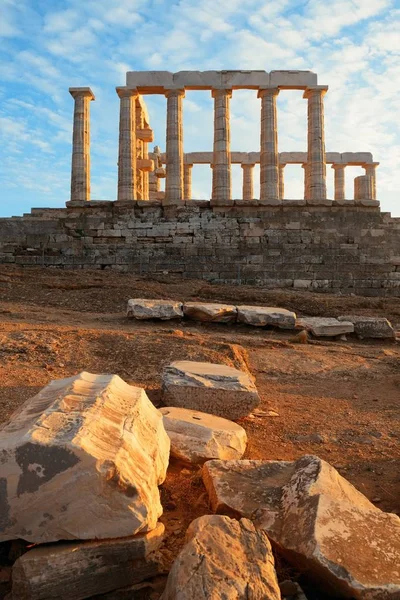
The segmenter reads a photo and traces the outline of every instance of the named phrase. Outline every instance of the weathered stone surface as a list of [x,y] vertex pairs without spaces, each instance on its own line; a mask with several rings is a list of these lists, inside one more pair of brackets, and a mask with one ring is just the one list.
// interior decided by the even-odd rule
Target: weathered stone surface
[[0,487],[1,496],[0,541],[18,538],[37,543],[76,539],[97,539],[130,536],[136,533],[153,529],[162,513],[158,485],[163,482],[168,464],[170,442],[163,425],[162,417],[149,400],[144,390],[127,384],[116,375],[95,375],[84,372],[77,376],[52,382],[33,398],[27,401],[0,433],[2,460]]
[[160,573],[163,568],[159,555],[155,552],[162,542],[164,530],[164,526],[160,522],[153,531],[130,537],[107,540],[99,540],[83,542],[70,542],[38,546],[27,552],[15,562],[12,574],[12,597],[19,600],[34,600],[55,599],[72,600],[88,598],[96,594],[103,594],[119,588],[134,584]]
[[303,328],[310,332],[315,336],[320,337],[341,335],[354,332],[354,326],[352,322],[348,321],[340,321],[334,318],[312,317],[305,317],[297,319],[296,324],[297,328]]
[[261,327],[271,325],[285,329],[294,329],[296,322],[296,317],[295,313],[285,309],[270,307],[246,306],[238,306],[238,322]]
[[176,361],[164,369],[163,378],[163,401],[165,405],[192,409],[213,414],[233,421],[247,415],[258,405],[260,401],[256,387],[251,377],[242,371],[220,364],[186,361]]
[[[252,516],[258,527],[264,529],[271,539],[294,565],[309,572],[327,594],[331,592],[336,597],[376,600],[397,600],[400,596],[400,520],[398,516],[383,512],[373,505],[331,466],[315,456],[305,456],[295,462],[287,463],[269,461],[263,464],[259,461],[254,461],[253,473],[248,463],[240,473],[240,462],[249,463],[253,461],[211,461],[203,466],[203,476],[214,510],[238,516]],[[243,483],[247,479],[253,483],[243,490]],[[264,467],[264,478],[258,475]]]
[[371,317],[349,315],[345,316],[338,316],[339,321],[345,321],[353,323],[354,327],[354,331],[360,338],[370,338],[395,339],[395,331],[389,321],[385,318]]
[[233,323],[237,319],[237,310],[236,306],[223,304],[194,302],[186,302],[183,306],[183,311],[184,315],[192,319],[203,322]]
[[171,455],[188,462],[200,464],[211,459],[220,459],[224,460],[239,459],[243,456],[247,443],[247,436],[243,427],[231,421],[205,413],[182,408],[170,407],[165,407],[160,409],[163,416],[164,426],[171,441]]
[[173,301],[164,300],[134,299],[128,300],[127,312],[127,316],[141,320],[154,319],[169,320],[183,317],[182,303]]
[[280,600],[281,596],[279,590],[270,543],[266,534],[261,531],[256,531],[252,523],[246,519],[236,521],[223,516],[208,515],[199,518],[192,522],[187,531],[186,544],[174,563],[169,575],[166,588],[162,596],[162,600],[245,600],[249,598],[253,600]]

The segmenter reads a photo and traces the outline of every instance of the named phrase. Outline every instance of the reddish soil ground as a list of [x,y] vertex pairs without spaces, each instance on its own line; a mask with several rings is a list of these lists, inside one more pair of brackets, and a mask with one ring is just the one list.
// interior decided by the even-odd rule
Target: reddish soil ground
[[[393,342],[362,341],[350,337],[347,342],[330,340],[298,344],[290,332],[253,328],[242,325],[203,325],[190,321],[142,322],[125,319],[124,313],[127,299],[134,297],[163,298],[275,305],[294,310],[300,315],[336,316],[347,313],[388,317],[400,330],[400,301],[393,299],[272,291],[255,288],[225,286],[165,277],[151,280],[104,271],[98,272],[28,269],[0,266],[0,423],[6,421],[15,409],[53,379],[71,376],[83,370],[116,373],[129,383],[145,387],[154,404],[159,406],[162,368],[173,360],[184,359],[219,362],[249,370],[255,377],[262,401],[261,409],[275,412],[275,416],[250,416],[240,421],[248,433],[249,443],[245,458],[291,460],[305,454],[315,454],[328,461],[375,504],[384,510],[400,514],[400,411],[400,346]],[[172,463],[161,493],[165,512],[162,518],[168,529],[163,551],[171,561],[183,542],[185,531],[192,518],[210,512],[199,470]],[[281,577],[288,574],[282,565]]]

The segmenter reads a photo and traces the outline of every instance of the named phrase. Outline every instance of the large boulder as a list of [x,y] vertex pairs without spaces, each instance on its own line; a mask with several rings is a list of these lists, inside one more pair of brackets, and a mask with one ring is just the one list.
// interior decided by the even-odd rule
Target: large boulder
[[[264,469],[260,461],[254,461],[253,472],[251,464],[244,464],[244,470],[240,472],[240,461],[211,461],[203,466],[204,482],[209,492],[213,509],[240,517],[251,517],[258,527],[266,531],[273,542],[296,568],[307,571],[317,582],[321,590],[336,597],[369,600],[398,600],[400,596],[400,520],[398,516],[383,512],[372,504],[329,464],[315,456],[305,456],[294,462],[284,462],[266,461]],[[243,490],[244,480],[252,482]]]
[[146,320],[153,319],[166,320],[182,318],[183,316],[183,309],[182,311],[183,304],[180,302],[166,300],[140,299],[129,299],[127,307],[127,317],[131,317],[140,320]]
[[339,316],[337,320],[351,322],[354,326],[354,332],[361,338],[372,338],[391,339],[395,339],[395,331],[390,323],[386,318],[370,317],[350,315]]
[[164,480],[169,459],[170,442],[164,428],[162,416],[149,400],[144,390],[127,384],[116,375],[96,375],[84,372],[76,376],[52,382],[33,398],[27,401],[0,432],[0,448],[2,459],[0,486],[1,511],[0,516],[0,541],[18,538],[37,543],[76,539],[95,539],[129,536],[154,529],[162,512],[158,487]]
[[245,306],[238,306],[238,322],[260,327],[264,327],[269,325],[285,329],[294,329],[296,322],[296,314],[293,312],[285,309],[273,307]]
[[231,367],[221,364],[186,361],[175,361],[164,369],[163,378],[163,401],[165,405],[191,409],[209,413],[232,420],[238,419],[249,414],[259,404],[260,400],[255,384],[248,374]]
[[171,407],[160,408],[164,421],[164,425],[171,442],[171,455],[181,460],[191,463],[200,464],[210,459],[220,459],[224,460],[239,459],[243,456],[247,443],[247,436],[243,427],[231,421],[205,413],[183,408]]
[[106,540],[98,540],[78,542],[67,542],[37,546],[23,555],[15,562],[12,572],[12,597],[19,600],[72,600],[88,598],[140,582],[149,577],[153,577],[164,571],[163,559],[156,551],[163,540],[164,526],[160,522],[153,531],[131,537]]
[[186,302],[183,306],[184,315],[194,320],[204,322],[227,323],[235,322],[237,317],[237,310],[236,306],[223,304],[194,302]]
[[251,521],[244,519],[236,521],[223,516],[209,515],[198,518],[192,522],[187,531],[186,544],[175,561],[169,575],[166,588],[160,600],[248,600],[281,600],[270,543],[266,534],[261,531],[256,531]]
[[296,327],[304,329],[311,332],[315,337],[326,337],[342,335],[354,332],[354,326],[352,322],[348,321],[340,321],[336,318],[314,317],[303,317],[296,320]]

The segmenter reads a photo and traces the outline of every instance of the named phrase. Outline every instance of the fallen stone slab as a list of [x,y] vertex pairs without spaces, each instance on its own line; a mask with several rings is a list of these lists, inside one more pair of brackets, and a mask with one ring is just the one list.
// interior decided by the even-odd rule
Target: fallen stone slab
[[208,515],[194,520],[187,530],[186,543],[173,565],[161,600],[203,600],[207,599],[242,600],[250,599],[259,600],[281,600],[270,543],[266,534],[255,529],[251,521],[244,519],[237,521],[224,516]]
[[163,563],[156,551],[162,542],[165,527],[159,522],[153,531],[125,538],[79,542],[69,542],[37,546],[18,559],[13,566],[12,577],[12,597],[21,600],[60,600],[73,600],[87,598],[138,583],[163,571]]
[[2,458],[0,486],[1,513],[0,518],[0,541],[18,538],[37,543],[76,539],[99,539],[129,536],[155,528],[162,511],[158,486],[164,481],[169,460],[170,441],[164,429],[162,416],[149,400],[144,390],[127,384],[116,375],[96,375],[83,372],[75,377],[53,381],[37,395],[25,403],[0,432],[0,451]]
[[[331,593],[334,597],[376,600],[397,600],[400,596],[400,518],[396,515],[382,512],[358,491],[329,464],[315,456],[305,456],[294,462],[282,462],[266,461],[262,468],[262,461],[210,461],[203,466],[203,478],[211,499],[212,509],[240,517],[251,516],[257,527],[267,532],[271,540],[297,569],[306,571],[327,595]],[[246,463],[240,473],[240,462]]]
[[223,304],[211,303],[187,302],[183,306],[183,312],[185,316],[194,320],[203,322],[226,323],[231,323],[236,321],[237,315],[237,310],[236,306]]
[[156,319],[165,320],[183,318],[183,304],[180,302],[166,300],[130,299],[127,306],[127,317],[131,317],[140,320]]
[[345,321],[353,323],[354,327],[354,332],[361,338],[370,338],[393,339],[396,337],[395,332],[390,322],[385,318],[370,317],[350,315],[340,316],[337,319],[342,322]]
[[348,321],[340,321],[335,318],[311,317],[305,317],[297,319],[296,328],[303,328],[317,337],[325,337],[342,335],[354,332],[354,326],[352,322]]
[[269,325],[284,329],[294,329],[296,322],[296,315],[294,312],[284,309],[272,307],[246,306],[237,306],[238,316],[237,318],[238,322],[260,327],[264,327]]
[[225,365],[202,362],[184,361],[175,361],[164,369],[163,376],[163,401],[165,405],[191,409],[216,415],[231,420],[235,420],[247,415],[260,403],[260,399],[255,384],[247,373]]
[[201,464],[210,459],[219,459],[223,460],[240,459],[244,454],[247,443],[246,431],[238,424],[223,418],[202,412],[176,407],[165,407],[160,409],[163,415],[164,425],[171,442],[171,455],[183,461],[196,464]]

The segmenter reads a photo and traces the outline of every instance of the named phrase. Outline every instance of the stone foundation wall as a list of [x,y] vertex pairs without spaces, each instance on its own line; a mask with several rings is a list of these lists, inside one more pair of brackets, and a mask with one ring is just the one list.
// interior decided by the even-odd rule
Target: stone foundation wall
[[216,206],[204,201],[188,201],[179,206],[163,207],[157,202],[135,202],[125,203],[105,202],[67,203],[66,209],[33,209],[29,215],[0,219],[0,262],[9,264],[98,269],[108,268],[140,274],[178,273],[189,278],[201,278],[217,282],[255,285],[273,288],[291,288],[381,296],[400,296],[400,220],[379,211],[379,207],[353,204],[308,205],[304,202],[286,201],[282,205],[268,206],[255,201],[239,200]]

